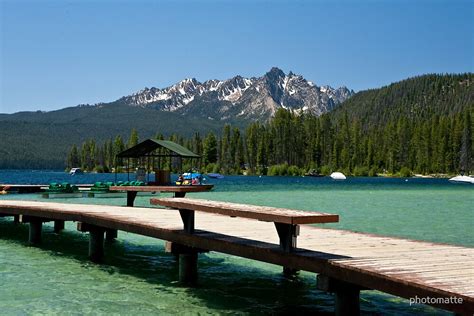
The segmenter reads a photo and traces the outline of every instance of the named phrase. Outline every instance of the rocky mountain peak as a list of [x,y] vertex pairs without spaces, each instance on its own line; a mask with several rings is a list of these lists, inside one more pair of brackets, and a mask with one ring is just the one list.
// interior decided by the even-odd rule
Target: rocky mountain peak
[[354,92],[344,87],[335,89],[329,86],[317,86],[303,77],[290,71],[287,76],[280,68],[274,67],[260,78],[245,78],[239,75],[226,80],[213,79],[201,83],[194,78],[187,78],[169,87],[163,89],[155,88],[146,88],[134,94],[118,99],[120,103],[132,106],[149,107],[164,111],[176,112],[184,114],[192,114],[196,116],[218,120],[223,120],[235,118],[252,119],[269,119],[278,108],[283,108],[300,113],[306,112],[319,115],[330,110],[351,96]]

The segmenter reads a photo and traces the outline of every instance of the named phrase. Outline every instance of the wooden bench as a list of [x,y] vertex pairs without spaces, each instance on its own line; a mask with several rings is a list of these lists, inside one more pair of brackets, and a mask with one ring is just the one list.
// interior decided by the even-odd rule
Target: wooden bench
[[194,225],[195,211],[212,213],[234,217],[239,217],[259,220],[274,223],[279,237],[281,249],[286,252],[291,252],[296,246],[297,237],[299,234],[299,224],[325,223],[338,222],[340,216],[333,214],[315,212],[311,212],[264,206],[258,206],[232,203],[188,198],[153,198],[149,201],[154,205],[158,205],[179,210],[184,226],[185,231],[192,234],[195,228]]
[[203,192],[210,191],[215,185],[203,184],[205,185],[182,185],[178,186],[172,185],[163,186],[165,185],[155,186],[112,186],[108,189],[111,191],[123,191],[127,192],[127,206],[133,207],[135,198],[136,198],[138,192],[163,192],[174,193],[174,197],[184,197],[186,193],[197,192]]

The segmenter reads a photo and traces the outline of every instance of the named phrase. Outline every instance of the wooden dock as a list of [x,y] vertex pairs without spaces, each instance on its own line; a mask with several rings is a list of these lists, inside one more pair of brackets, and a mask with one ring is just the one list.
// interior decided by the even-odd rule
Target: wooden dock
[[[55,220],[59,226],[62,221],[76,221],[81,223],[82,229],[90,231],[91,236],[98,233],[92,227],[100,227],[110,232],[121,230],[169,241],[190,247],[229,254],[279,265],[297,270],[303,270],[318,273],[318,288],[329,291],[339,283],[357,286],[360,290],[373,289],[406,298],[436,298],[444,302],[431,302],[433,306],[465,315],[471,315],[474,311],[474,248],[419,241],[332,229],[327,229],[301,224],[297,248],[294,252],[285,252],[280,249],[278,236],[272,223],[240,218],[234,218],[200,212],[196,212],[194,234],[189,234],[183,230],[183,222],[177,210],[150,208],[137,208],[110,206],[0,200],[0,215],[22,215],[30,225],[30,238],[38,235],[41,226],[36,220]],[[410,307],[407,302],[408,312]]]

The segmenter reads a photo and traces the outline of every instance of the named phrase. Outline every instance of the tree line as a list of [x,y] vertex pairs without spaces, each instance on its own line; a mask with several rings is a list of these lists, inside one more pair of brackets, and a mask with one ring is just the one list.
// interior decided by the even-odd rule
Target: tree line
[[[220,134],[210,133],[203,135],[195,133],[190,139],[174,134],[167,138],[188,148],[203,157],[199,162],[184,160],[184,169],[197,168],[201,171],[228,174],[285,175],[303,175],[309,172],[327,175],[334,171],[340,171],[348,175],[363,176],[374,176],[381,173],[404,176],[408,176],[413,173],[428,174],[455,174],[463,171],[470,172],[473,165],[473,107],[471,106],[463,111],[452,115],[435,115],[428,119],[415,120],[400,116],[397,120],[390,120],[382,125],[367,124],[355,117],[349,118],[347,111],[334,116],[327,114],[317,117],[310,115],[299,115],[283,109],[278,110],[273,119],[266,123],[253,122],[245,130],[226,124]],[[67,163],[68,168],[80,166],[88,171],[109,172],[117,164],[122,164],[115,159],[116,154],[138,143],[139,138],[136,130],[132,130],[127,142],[119,136],[99,144],[91,138],[79,146],[73,145],[68,154]],[[178,171],[176,165],[165,161],[165,167]],[[164,139],[163,135],[157,134],[156,139]]]

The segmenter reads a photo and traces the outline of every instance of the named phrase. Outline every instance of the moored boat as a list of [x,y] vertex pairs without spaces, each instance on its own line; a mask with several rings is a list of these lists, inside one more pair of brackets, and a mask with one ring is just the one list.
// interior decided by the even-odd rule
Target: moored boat
[[81,168],[72,168],[69,173],[71,174],[69,175],[78,175],[83,174],[83,172]]
[[474,177],[471,176],[459,175],[449,179],[449,181],[461,183],[469,183],[474,184]]
[[343,173],[339,172],[335,172],[331,173],[330,177],[335,180],[346,180],[346,176]]

